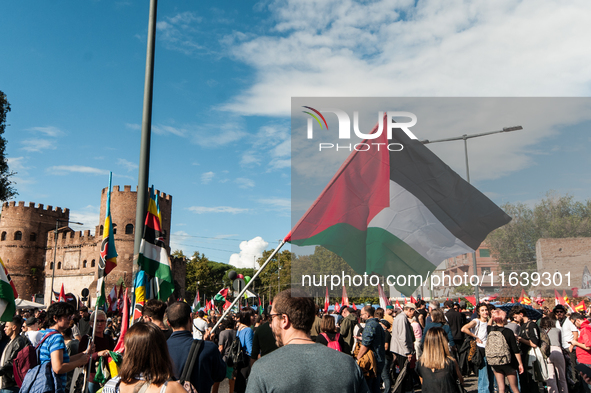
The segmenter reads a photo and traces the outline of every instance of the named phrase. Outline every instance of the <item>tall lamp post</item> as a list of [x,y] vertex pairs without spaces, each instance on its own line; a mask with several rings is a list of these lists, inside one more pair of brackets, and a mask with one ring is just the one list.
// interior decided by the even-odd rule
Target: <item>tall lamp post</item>
[[54,283],[56,264],[57,241],[58,239],[58,231],[62,229],[67,228],[67,226],[65,227],[59,228],[59,223],[67,223],[71,224],[84,225],[83,223],[70,221],[69,220],[57,219],[56,222],[56,227],[54,235],[54,250],[53,263],[52,276],[51,287],[50,300],[54,292]]
[[[420,142],[424,144],[435,143],[452,141],[463,140],[464,142],[465,157],[466,171],[466,179],[469,184],[470,182],[469,166],[468,153],[467,140],[478,137],[486,136],[499,133],[516,131],[524,128],[521,126],[513,126],[511,127],[504,127],[503,129],[499,130],[475,134],[465,134],[461,136],[449,138],[434,140],[423,140]],[[477,269],[476,254],[475,250],[472,254],[473,264],[473,268],[474,274],[478,274]],[[476,302],[479,303],[479,290],[478,286],[475,286],[475,294]]]

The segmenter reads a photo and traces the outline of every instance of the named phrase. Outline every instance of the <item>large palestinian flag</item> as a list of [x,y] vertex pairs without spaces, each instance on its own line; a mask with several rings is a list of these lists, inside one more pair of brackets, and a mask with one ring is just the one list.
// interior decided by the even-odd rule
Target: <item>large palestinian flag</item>
[[[315,202],[295,226],[288,241],[298,246],[321,245],[340,256],[359,274],[404,275],[421,275],[424,279],[445,259],[474,251],[491,231],[509,222],[511,218],[483,194],[464,180],[419,141],[408,137],[401,129],[393,129],[391,140],[387,140],[387,119],[384,115],[383,134],[375,140],[363,141],[372,144],[370,151],[356,151],[351,154]],[[395,287],[409,297],[417,286],[413,281],[407,283]],[[400,143],[405,147],[400,151],[389,151],[385,145],[389,143]]]

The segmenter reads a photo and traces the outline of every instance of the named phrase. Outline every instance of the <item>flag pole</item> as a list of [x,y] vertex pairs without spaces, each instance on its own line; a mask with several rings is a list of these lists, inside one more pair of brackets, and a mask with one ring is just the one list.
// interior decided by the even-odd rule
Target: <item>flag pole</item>
[[281,242],[278,246],[267,259],[241,291],[235,298],[231,304],[224,312],[220,319],[216,323],[212,330],[213,332],[229,313],[236,304],[244,295],[249,287],[269,263],[274,256],[275,256],[285,243],[289,240],[291,236],[291,231]]

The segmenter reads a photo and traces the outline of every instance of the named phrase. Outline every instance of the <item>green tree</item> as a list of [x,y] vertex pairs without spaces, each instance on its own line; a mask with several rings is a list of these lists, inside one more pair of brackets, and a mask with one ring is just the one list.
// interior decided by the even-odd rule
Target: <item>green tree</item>
[[554,192],[550,192],[533,208],[521,203],[513,204],[506,204],[502,207],[506,213],[512,217],[512,221],[506,225],[492,232],[487,239],[493,254],[499,261],[501,269],[506,272],[517,271],[526,271],[530,272],[536,270],[536,244],[539,239],[546,238],[591,237],[591,201],[581,202],[574,201],[573,196],[568,195],[562,196]]
[[209,278],[211,269],[208,267],[209,260],[205,255],[195,251],[191,260],[187,263],[186,276],[186,283],[185,287],[187,299],[194,299],[198,287],[201,294],[205,297],[211,289],[211,283]]
[[5,158],[6,140],[2,135],[4,134],[6,126],[6,120],[7,114],[11,109],[10,105],[4,93],[0,90],[0,201],[5,201],[18,194],[12,185],[14,184],[9,178],[16,173],[9,170],[7,159]]

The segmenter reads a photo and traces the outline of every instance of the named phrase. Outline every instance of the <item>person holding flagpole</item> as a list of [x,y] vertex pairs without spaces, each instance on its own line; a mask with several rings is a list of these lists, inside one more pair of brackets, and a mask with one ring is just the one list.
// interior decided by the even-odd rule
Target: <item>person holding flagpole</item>
[[[96,320],[95,329],[92,333],[92,339],[95,349],[92,354],[92,366],[87,378],[88,384],[88,393],[94,393],[100,389],[100,385],[94,382],[96,371],[95,364],[99,357],[108,356],[110,351],[111,351],[115,348],[115,344],[112,338],[108,335],[104,335],[104,331],[106,327],[107,319],[105,312],[101,310],[96,310],[91,316],[91,320],[95,320],[95,312],[96,314]],[[84,336],[79,344],[78,354],[84,352],[87,348],[90,340],[90,336]]]

